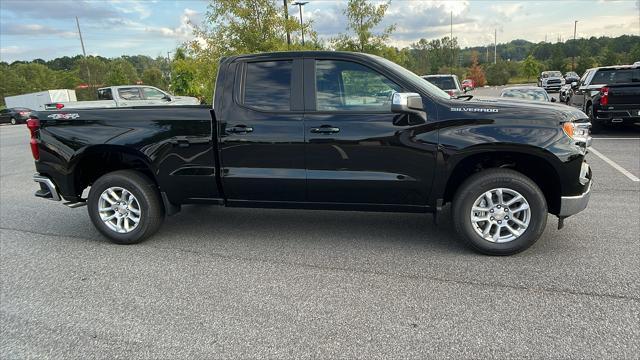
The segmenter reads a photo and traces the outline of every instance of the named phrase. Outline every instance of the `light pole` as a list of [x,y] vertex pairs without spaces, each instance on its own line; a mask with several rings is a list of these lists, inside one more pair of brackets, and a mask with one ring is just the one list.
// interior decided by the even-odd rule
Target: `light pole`
[[288,22],[289,17],[288,14],[288,9],[287,0],[283,0],[284,5],[285,19],[285,24],[287,43],[287,47],[288,49],[291,43]]
[[573,45],[574,45],[572,60],[572,71],[575,71],[575,54],[576,48],[575,50],[576,45],[575,40],[576,42],[576,34],[577,24],[578,20],[575,20],[574,23],[574,35],[573,39],[574,41]]
[[297,1],[291,4],[293,5],[297,5],[299,8],[300,23],[301,27],[302,39],[302,43],[303,47],[305,45],[304,36],[304,30],[302,12],[302,7],[308,3],[308,1]]

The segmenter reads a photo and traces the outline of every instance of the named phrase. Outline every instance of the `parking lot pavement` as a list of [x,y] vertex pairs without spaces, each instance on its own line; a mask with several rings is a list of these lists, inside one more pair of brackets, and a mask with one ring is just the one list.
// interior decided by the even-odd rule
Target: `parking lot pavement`
[[[399,358],[449,357],[631,358],[640,353],[640,183],[632,181],[602,159],[589,154],[596,181],[588,209],[567,221],[564,230],[556,231],[557,220],[551,216],[543,237],[531,249],[512,257],[487,257],[471,252],[455,239],[446,212],[437,227],[429,215],[247,209],[188,206],[178,215],[170,217],[156,237],[136,246],[116,246],[107,241],[92,227],[85,209],[68,209],[60,204],[33,198],[35,187],[30,178],[34,171],[26,128],[2,126],[0,132],[0,277],[2,282],[0,305],[0,358],[52,357],[57,358],[201,358],[205,357],[280,358],[318,357]],[[640,155],[636,140],[594,140],[595,148],[632,173]],[[615,137],[640,137],[626,132]]]

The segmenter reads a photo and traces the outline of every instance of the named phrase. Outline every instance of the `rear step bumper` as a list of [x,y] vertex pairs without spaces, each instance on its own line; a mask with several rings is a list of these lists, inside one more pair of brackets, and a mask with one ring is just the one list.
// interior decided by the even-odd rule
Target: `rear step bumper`
[[[38,197],[43,198],[54,201],[59,201],[64,200],[58,192],[56,187],[52,180],[45,176],[39,174],[35,174],[32,179],[40,185],[40,189],[35,192],[35,196]],[[72,201],[66,201],[62,204],[71,208],[75,208],[87,205],[86,204],[85,200],[81,198],[81,201],[74,202]]]
[[37,174],[35,174],[32,179],[40,185],[40,190],[36,191],[35,196],[47,199],[54,201],[60,201],[61,199],[56,187],[52,180],[48,177]]

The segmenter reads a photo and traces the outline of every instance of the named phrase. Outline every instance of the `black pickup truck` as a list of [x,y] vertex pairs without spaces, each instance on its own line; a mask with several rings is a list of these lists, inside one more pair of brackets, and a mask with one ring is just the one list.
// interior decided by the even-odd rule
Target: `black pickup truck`
[[[202,106],[153,107],[43,111],[28,121],[37,172],[33,179],[41,185],[36,196],[64,201],[71,207],[87,204],[90,218],[102,234],[119,244],[137,243],[157,231],[165,216],[178,212],[182,204],[202,203],[236,207],[257,207],[438,213],[444,205],[451,202],[454,228],[475,249],[486,254],[505,255],[525,250],[543,234],[549,212],[563,219],[586,208],[591,184],[591,171],[585,160],[589,139],[585,113],[564,105],[497,99],[454,98],[411,72],[383,58],[359,53],[333,52],[286,52],[222,58],[219,68],[213,109]],[[81,196],[89,186],[88,198]]]
[[585,112],[589,117],[592,124],[592,132],[597,133],[607,126],[619,124],[640,124],[640,65],[628,65],[624,66],[612,66],[588,69],[579,82],[571,82],[572,92],[567,103]]

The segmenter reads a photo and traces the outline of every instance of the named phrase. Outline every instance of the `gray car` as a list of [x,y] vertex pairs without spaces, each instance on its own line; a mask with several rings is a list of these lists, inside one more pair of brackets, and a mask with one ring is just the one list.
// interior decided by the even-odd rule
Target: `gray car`
[[551,98],[548,94],[547,91],[541,88],[532,86],[524,86],[520,87],[513,87],[505,88],[502,92],[500,96],[504,97],[520,99],[532,101],[551,102],[556,102],[555,98]]

